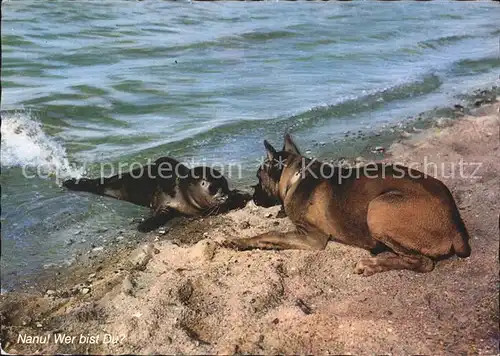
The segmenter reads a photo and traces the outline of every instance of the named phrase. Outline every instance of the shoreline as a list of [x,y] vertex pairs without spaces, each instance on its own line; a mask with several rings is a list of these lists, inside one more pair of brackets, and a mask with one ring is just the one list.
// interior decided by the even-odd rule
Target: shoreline
[[[84,208],[80,205],[76,212],[76,224],[69,224],[63,220],[60,231],[58,226],[50,231],[44,232],[51,236],[51,241],[59,241],[63,246],[53,246],[57,252],[51,257],[42,256],[40,263],[32,261],[30,256],[22,255],[26,262],[25,268],[19,263],[19,270],[3,261],[2,267],[2,292],[16,290],[37,289],[39,274],[50,275],[54,270],[70,268],[74,265],[79,265],[93,259],[100,259],[99,255],[113,255],[115,251],[133,247],[148,237],[138,233],[134,228],[140,216],[147,216],[147,210],[134,206],[128,206],[110,201],[101,201],[92,197],[84,197],[73,196],[63,189],[54,193],[55,186],[49,194],[54,196],[65,195],[70,202],[73,198],[78,203],[88,199],[104,213],[117,209],[119,213],[106,215],[103,219],[96,214],[85,220],[79,220]],[[482,104],[487,103],[500,94],[500,88],[493,86],[480,88],[459,96],[449,105],[422,112],[415,111],[414,115],[395,119],[390,123],[360,132],[355,130],[345,132],[344,137],[336,139],[329,143],[313,140],[309,142],[302,137],[301,147],[307,156],[313,155],[326,162],[336,163],[341,162],[356,164],[360,156],[364,160],[377,160],[384,159],[386,150],[391,143],[417,135],[421,130],[432,126],[435,118],[444,121],[461,117]],[[243,161],[239,163],[246,167],[242,179],[230,179],[233,188],[248,190],[250,185],[255,183],[254,167],[247,171],[247,162]],[[43,180],[42,185],[52,183]],[[71,219],[71,213],[65,217]]]
[[[498,304],[496,286],[498,282],[498,214],[500,193],[494,187],[500,173],[498,162],[500,110],[499,97],[495,103],[482,102],[456,120],[436,120],[433,126],[392,143],[382,161],[423,164],[425,156],[442,163],[461,160],[482,162],[482,176],[476,180],[440,177],[451,190],[471,235],[472,257],[464,260],[452,259],[439,262],[433,272],[422,274],[406,271],[393,271],[366,278],[352,274],[352,264],[366,255],[365,251],[331,242],[324,251],[260,251],[238,252],[221,248],[215,243],[226,238],[242,237],[273,229],[293,229],[289,219],[276,217],[279,207],[265,209],[252,205],[223,215],[199,219],[179,219],[161,231],[142,235],[113,250],[99,252],[65,269],[46,270],[33,289],[2,293],[0,310],[2,322],[1,338],[3,350],[12,353],[203,353],[327,353],[413,353],[498,353]],[[71,335],[100,335],[100,342],[28,344],[17,343],[19,335],[45,335],[59,332]],[[104,334],[114,339],[120,341],[104,343]]]
[[[420,132],[436,125],[440,126],[447,125],[450,120],[458,119],[469,114],[480,106],[491,103],[500,93],[500,88],[496,86],[475,89],[469,93],[458,96],[452,105],[437,107],[431,110],[403,118],[394,123],[361,133],[354,131],[347,131],[345,137],[334,141],[325,149],[325,143],[316,141],[307,142],[302,149],[309,156],[311,149],[321,161],[337,164],[346,164],[355,165],[365,161],[385,159],[387,149],[393,143],[419,136]],[[113,256],[117,252],[130,249],[145,241],[154,242],[151,236],[139,233],[135,229],[141,215],[147,216],[147,211],[141,212],[136,206],[137,213],[128,217],[120,215],[121,225],[111,220],[107,226],[104,222],[94,229],[89,229],[79,224],[68,230],[64,248],[68,254],[57,257],[40,267],[38,271],[32,267],[28,268],[37,272],[21,272],[18,277],[4,276],[10,281],[2,285],[2,292],[16,291],[45,290],[45,287],[38,287],[40,281],[60,270],[79,268],[82,264],[87,265]],[[233,188],[247,190],[249,185],[253,184],[254,170],[245,174],[249,176],[243,181],[232,182]],[[170,229],[177,224],[177,220],[168,224],[165,228]],[[68,193],[61,188],[61,194]],[[332,149],[341,150],[336,152]]]

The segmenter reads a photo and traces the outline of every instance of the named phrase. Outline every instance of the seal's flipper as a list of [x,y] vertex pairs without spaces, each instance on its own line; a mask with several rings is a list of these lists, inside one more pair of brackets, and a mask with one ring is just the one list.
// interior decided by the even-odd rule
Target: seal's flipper
[[130,202],[139,205],[150,207],[152,195],[156,186],[155,177],[148,174],[148,165],[141,170],[135,170],[129,173],[125,173],[107,178],[107,177],[92,179],[84,178],[78,179],[70,179],[63,182],[63,186],[71,190],[88,192]]
[[63,182],[63,186],[71,190],[78,191],[88,192],[96,194],[101,195],[112,197],[118,199],[123,199],[123,195],[120,188],[123,184],[123,180],[116,176],[113,177],[100,179],[102,178],[90,179],[86,178],[76,179],[70,179]]
[[77,179],[73,178],[67,180],[63,182],[63,186],[71,190],[89,192],[97,194],[101,194],[100,191],[100,184],[99,179],[89,179],[85,178]]
[[163,225],[175,216],[175,212],[171,210],[162,210],[157,212],[156,212],[150,217],[145,220],[138,225],[138,231],[143,232],[149,232],[158,228]]

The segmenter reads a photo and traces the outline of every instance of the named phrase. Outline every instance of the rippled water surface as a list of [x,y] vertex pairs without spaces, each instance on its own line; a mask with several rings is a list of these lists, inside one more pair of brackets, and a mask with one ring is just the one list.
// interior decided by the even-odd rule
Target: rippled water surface
[[292,131],[301,147],[323,157],[340,155],[350,145],[332,142],[344,137],[346,131],[367,131],[435,107],[449,104],[452,96],[495,83],[499,73],[500,7],[494,2],[408,2],[390,3],[368,2],[337,3],[333,2],[248,2],[187,3],[156,1],[59,1],[55,2],[22,0],[2,3],[2,274],[4,286],[19,282],[25,274],[47,264],[68,259],[75,245],[68,246],[68,236],[85,236],[106,239],[102,226],[106,226],[110,235],[118,227],[130,229],[129,218],[145,213],[144,209],[108,199],[61,191],[53,179],[26,179],[21,168],[41,163],[57,165],[65,175],[78,175],[84,171],[73,167],[88,164],[88,174],[98,174],[97,163],[142,160],[168,154],[184,160],[194,159],[204,163],[225,162],[243,165],[243,177],[232,177],[233,185],[243,185],[252,181],[257,160],[263,153],[262,140],[266,138],[279,145],[285,128]]

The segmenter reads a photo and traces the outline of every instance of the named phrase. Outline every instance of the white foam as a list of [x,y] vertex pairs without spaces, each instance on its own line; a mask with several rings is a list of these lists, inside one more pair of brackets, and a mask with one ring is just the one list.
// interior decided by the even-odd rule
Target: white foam
[[38,174],[42,178],[55,177],[58,184],[63,179],[72,177],[77,178],[81,177],[84,171],[83,167],[78,168],[70,163],[67,157],[66,149],[54,138],[49,136],[43,131],[41,122],[37,120],[33,113],[24,111],[17,112],[2,112],[1,133],[1,163],[2,167],[19,167],[23,168],[23,172],[29,171],[33,174]]

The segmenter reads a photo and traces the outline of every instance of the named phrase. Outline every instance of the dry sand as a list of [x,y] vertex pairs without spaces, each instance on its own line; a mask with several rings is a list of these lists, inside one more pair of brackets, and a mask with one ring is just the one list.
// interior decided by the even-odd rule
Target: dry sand
[[[86,267],[78,266],[54,276],[45,288],[54,289],[46,293],[9,293],[1,297],[2,343],[4,350],[11,353],[98,353],[223,354],[246,353],[258,354],[295,353],[334,354],[498,354],[499,190],[500,163],[499,156],[499,103],[479,107],[472,115],[455,121],[437,120],[436,126],[391,147],[386,159],[409,164],[433,161],[445,167],[436,174],[450,187],[471,235],[472,256],[467,259],[454,258],[439,262],[432,273],[420,274],[409,271],[393,271],[365,277],[353,274],[353,266],[358,260],[369,255],[367,251],[330,242],[324,251],[258,251],[238,252],[218,247],[217,240],[249,236],[272,229],[287,230],[293,228],[288,218],[276,218],[279,207],[259,208],[250,203],[246,208],[220,216],[179,223],[164,235],[153,233],[147,236],[148,243],[133,250],[122,250]],[[476,178],[459,176],[459,161],[482,163]],[[19,337],[52,335],[48,343],[22,344]],[[77,336],[67,344],[55,344],[54,334]],[[100,336],[94,344],[81,336]],[[475,167],[470,166],[464,170],[470,176]],[[451,178],[450,169],[456,174]]]

